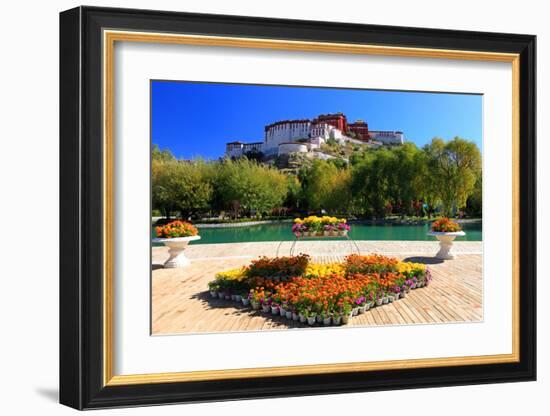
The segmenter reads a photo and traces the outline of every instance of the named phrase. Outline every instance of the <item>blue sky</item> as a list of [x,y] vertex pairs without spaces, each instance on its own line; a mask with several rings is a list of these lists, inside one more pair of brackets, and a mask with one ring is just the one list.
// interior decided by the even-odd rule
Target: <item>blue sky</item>
[[214,159],[223,155],[226,142],[238,140],[246,142],[264,140],[264,126],[278,120],[312,118],[320,114],[343,112],[350,122],[361,119],[368,123],[370,130],[403,130],[406,140],[422,146],[436,136],[447,140],[457,136],[476,142],[481,151],[482,131],[482,96],[478,95],[341,89],[308,87],[264,86],[256,85],[153,81],[151,89],[152,97],[152,142],[162,149],[168,148],[178,157],[187,159],[198,156],[208,159]]

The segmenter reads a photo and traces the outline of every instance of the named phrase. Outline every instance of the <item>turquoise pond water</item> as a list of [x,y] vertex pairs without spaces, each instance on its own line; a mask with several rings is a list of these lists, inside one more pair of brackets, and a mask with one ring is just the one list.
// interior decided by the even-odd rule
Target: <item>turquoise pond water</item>
[[[207,244],[220,243],[280,241],[289,241],[295,238],[291,231],[292,223],[284,222],[241,227],[219,228],[199,228],[201,239],[190,244]],[[350,223],[352,229],[349,235],[355,240],[393,240],[416,241],[434,241],[436,238],[426,235],[429,231],[429,224],[419,225],[403,225],[389,224],[379,225],[357,224]],[[482,241],[482,223],[461,223],[462,228],[467,234],[463,237],[457,237],[455,241]],[[152,245],[157,246],[162,244],[155,243]],[[155,236],[153,229],[151,236]]]

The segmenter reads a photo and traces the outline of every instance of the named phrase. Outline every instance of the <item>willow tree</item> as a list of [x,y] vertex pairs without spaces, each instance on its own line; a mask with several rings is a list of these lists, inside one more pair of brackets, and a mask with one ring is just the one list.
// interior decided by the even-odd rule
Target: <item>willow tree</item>
[[236,211],[244,210],[248,213],[264,214],[275,208],[281,207],[287,195],[288,187],[288,181],[287,176],[276,169],[244,158],[234,160],[227,159],[217,164],[214,182],[217,209],[232,209]]
[[187,218],[194,214],[209,210],[213,193],[212,180],[208,164],[200,160],[189,161],[179,160],[165,160],[153,159],[152,164],[152,199],[153,207],[163,211],[168,218],[170,212],[175,210],[180,211],[182,218]]
[[434,138],[430,144],[425,147],[428,158],[429,173],[432,177],[433,185],[442,203],[442,210],[445,215],[451,215],[454,209],[459,209],[465,207],[468,197],[473,193],[477,179],[481,170],[481,155],[476,144],[455,136],[453,140],[446,142],[439,138]]
[[331,161],[315,160],[310,167],[302,171],[300,175],[302,180],[303,191],[307,206],[310,210],[319,211],[323,209],[331,213],[343,213],[349,211],[352,197],[351,190],[351,170],[344,166],[339,166]]

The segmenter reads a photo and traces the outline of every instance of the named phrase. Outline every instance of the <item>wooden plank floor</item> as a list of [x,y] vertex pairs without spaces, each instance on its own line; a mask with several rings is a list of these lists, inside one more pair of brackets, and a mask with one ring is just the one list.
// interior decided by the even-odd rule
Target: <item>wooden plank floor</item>
[[[295,328],[305,328],[305,325],[252,310],[238,305],[234,302],[211,298],[207,289],[207,283],[214,278],[215,272],[247,264],[259,252],[273,248],[272,243],[263,243],[263,249],[257,249],[259,243],[243,243],[194,246],[189,255],[193,262],[189,267],[180,269],[164,269],[159,266],[166,256],[165,248],[155,248],[153,254],[152,295],[152,334],[199,333],[211,332],[252,331]],[[350,320],[349,326],[424,324],[479,321],[483,319],[482,300],[482,264],[481,243],[462,243],[456,260],[441,262],[437,261],[431,256],[427,256],[428,249],[436,249],[435,245],[422,242],[400,242],[399,250],[384,242],[376,246],[380,254],[393,250],[391,255],[403,259],[427,263],[432,270],[433,280],[429,286],[411,291],[406,298],[390,304],[375,308]],[[329,262],[342,260],[346,253],[336,249],[319,255],[314,255],[314,262]],[[312,251],[318,251],[320,245],[314,245]]]

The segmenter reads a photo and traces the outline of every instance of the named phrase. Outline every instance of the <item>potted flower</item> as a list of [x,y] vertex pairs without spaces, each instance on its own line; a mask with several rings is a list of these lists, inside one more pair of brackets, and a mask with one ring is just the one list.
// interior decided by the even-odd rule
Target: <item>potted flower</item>
[[326,314],[323,318],[323,325],[327,326],[331,325],[332,318],[330,314]]
[[345,220],[339,220],[342,221],[337,224],[338,235],[343,236],[347,235],[350,230],[350,226],[345,222],[347,220],[343,219]]
[[[241,301],[243,305],[244,306],[248,306],[250,304],[250,300],[249,296],[251,295],[242,294],[244,295],[241,295]],[[258,307],[259,309],[259,305],[258,303]]]
[[262,305],[262,300],[261,296],[257,291],[251,290],[249,293],[248,298],[250,301],[251,305],[254,310],[259,310]]
[[169,257],[164,264],[164,268],[177,268],[186,266],[191,263],[188,258],[184,255],[184,251],[190,242],[198,240],[201,238],[198,234],[198,230],[191,224],[187,222],[176,220],[162,226],[155,227],[155,232],[157,237],[152,241],[162,243],[169,248]]
[[430,283],[432,279],[432,277],[431,270],[428,268],[426,268],[425,273],[424,282],[424,286],[428,286]]
[[268,299],[264,299],[262,302],[262,311],[265,313],[269,313],[271,310],[271,303]]
[[397,285],[396,285],[392,287],[391,290],[396,301],[397,300],[400,298],[401,288]]
[[355,302],[358,308],[358,314],[362,314],[365,313],[366,309],[366,298],[363,296],[361,296],[355,300]]
[[460,225],[448,218],[444,217],[438,219],[432,223],[431,230],[427,235],[434,236],[439,240],[440,248],[436,256],[437,258],[445,260],[454,259],[455,255],[452,251],[453,242],[457,236],[463,236],[466,234],[461,229]]
[[300,222],[295,222],[292,227],[292,231],[295,235],[298,238],[302,237],[307,231],[307,226],[304,224]]
[[316,320],[316,313],[314,312],[309,312],[306,317],[307,318],[307,322],[310,326],[315,324]]
[[217,281],[212,281],[208,283],[208,285],[211,297],[213,298],[217,298],[218,297],[218,293],[219,285]]
[[342,315],[341,320],[342,324],[348,324],[352,314],[352,308],[350,304],[346,303],[345,303],[342,308]]
[[272,303],[271,306],[271,311],[272,315],[279,315],[280,311],[280,308],[278,304],[276,303]]
[[333,224],[327,224],[323,226],[324,230],[324,236],[332,236],[336,235],[337,229],[337,227]]

